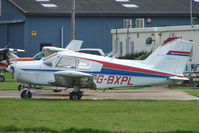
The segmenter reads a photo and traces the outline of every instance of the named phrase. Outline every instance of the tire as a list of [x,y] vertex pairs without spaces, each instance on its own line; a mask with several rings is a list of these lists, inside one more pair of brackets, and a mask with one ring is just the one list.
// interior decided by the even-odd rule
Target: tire
[[32,93],[31,92],[27,90],[23,90],[21,93],[21,98],[26,99],[31,99],[32,95]]
[[78,92],[73,92],[71,93],[70,94],[70,100],[75,100],[73,101],[77,100],[80,100],[80,97]]
[[4,82],[5,81],[5,77],[2,75],[0,75],[0,82]]
[[78,94],[78,95],[79,101],[83,95],[83,92],[79,91]]
[[63,90],[52,90],[55,92],[61,92]]

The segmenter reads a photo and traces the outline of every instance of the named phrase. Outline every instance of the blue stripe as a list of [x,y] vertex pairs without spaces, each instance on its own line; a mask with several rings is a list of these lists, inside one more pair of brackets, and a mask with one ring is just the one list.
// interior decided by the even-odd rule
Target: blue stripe
[[184,56],[190,56],[186,54],[181,54],[173,53],[167,53],[167,55],[171,55]]
[[[134,76],[149,77],[156,77],[163,78],[167,78],[170,76],[163,75],[153,74],[141,72],[136,72],[132,71],[122,70],[107,68],[102,68],[101,71],[97,72],[91,71],[79,71],[82,72],[92,74],[104,74],[119,75]],[[35,71],[44,72],[53,72],[62,71],[64,70],[60,70],[44,69],[22,69],[20,70],[27,71],[33,71],[37,72]]]
[[48,72],[54,72],[61,71],[63,70],[58,70],[44,69],[22,69],[20,70],[27,71],[35,71]]

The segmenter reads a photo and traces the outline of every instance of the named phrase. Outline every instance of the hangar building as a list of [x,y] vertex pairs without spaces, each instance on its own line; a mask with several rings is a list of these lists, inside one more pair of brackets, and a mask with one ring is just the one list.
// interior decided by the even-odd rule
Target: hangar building
[[[102,48],[106,53],[112,50],[112,42],[111,29],[126,27],[138,28],[160,26],[190,25],[190,11],[192,11],[193,17],[193,24],[199,24],[199,3],[192,1],[192,7],[189,0],[76,0],[76,39],[84,41],[83,47],[87,48],[91,47],[94,48]],[[73,0],[0,0],[0,47],[3,47],[10,42],[10,47],[25,49],[26,53],[21,56],[31,56],[40,51],[40,48],[44,45],[51,45],[59,47],[63,45],[65,46],[71,41],[71,16]]]

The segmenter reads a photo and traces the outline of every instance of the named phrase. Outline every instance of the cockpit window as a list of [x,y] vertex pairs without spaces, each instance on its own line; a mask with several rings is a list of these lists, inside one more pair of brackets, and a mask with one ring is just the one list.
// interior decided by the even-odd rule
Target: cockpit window
[[59,60],[59,61],[57,65],[56,64],[57,67],[70,68],[76,68],[76,64],[77,60],[75,58],[63,57]]
[[78,69],[82,69],[87,70],[91,69],[91,65],[92,65],[91,61],[83,60],[84,59],[79,59],[77,67]]
[[45,56],[43,52],[40,52],[36,54],[33,58],[37,60],[39,60],[43,58],[45,57],[43,56]]
[[18,56],[13,53],[9,53],[11,54],[8,54],[8,58],[11,59],[18,58]]
[[56,54],[57,55],[56,53],[44,59],[44,64],[49,65],[47,66],[52,66],[53,63],[57,58]]

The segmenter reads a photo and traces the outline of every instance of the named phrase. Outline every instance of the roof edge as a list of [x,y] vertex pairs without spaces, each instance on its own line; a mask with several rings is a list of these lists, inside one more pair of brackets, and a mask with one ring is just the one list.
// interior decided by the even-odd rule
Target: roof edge
[[[128,14],[120,13],[122,14],[118,13],[113,14],[111,13],[102,13],[98,14],[94,13],[76,13],[77,18],[78,16],[80,17],[89,16],[87,15],[95,17],[101,16],[108,17],[169,17],[167,16],[172,17],[186,17],[190,15],[188,14]],[[25,13],[26,16],[71,16],[71,13]],[[195,14],[192,16],[199,16],[199,14]]]
[[21,11],[25,14],[28,12],[26,11],[15,3],[14,1],[10,0],[8,0],[8,1]]

